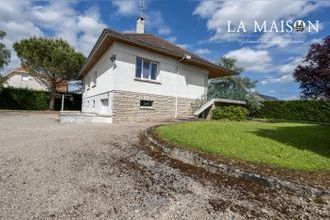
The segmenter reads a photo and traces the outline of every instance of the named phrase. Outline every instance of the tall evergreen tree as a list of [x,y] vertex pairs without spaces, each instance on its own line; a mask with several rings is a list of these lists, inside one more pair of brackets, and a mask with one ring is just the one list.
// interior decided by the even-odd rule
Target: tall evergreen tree
[[256,81],[253,81],[247,77],[241,77],[239,74],[244,71],[244,68],[237,66],[237,59],[234,57],[221,57],[219,60],[218,65],[222,67],[226,68],[235,72],[237,72],[237,75],[218,78],[210,80],[208,88],[208,98],[223,98],[239,100],[243,100],[247,102],[249,110],[253,113],[259,109],[261,105],[260,101],[261,101],[260,97],[255,93]]
[[[4,43],[0,42],[0,70],[4,68],[6,66],[7,66],[10,60],[11,54],[9,49],[7,49]],[[2,39],[6,36],[6,32],[0,30],[0,40],[4,40]]]
[[80,69],[85,60],[83,53],[78,52],[65,41],[61,39],[40,38],[32,37],[34,38],[25,39],[15,43],[13,46],[18,56],[21,60],[22,65],[28,68],[31,74],[32,74],[38,79],[46,85],[51,92],[51,97],[49,105],[49,109],[53,110],[57,84],[60,83],[64,79],[69,80],[77,77]]

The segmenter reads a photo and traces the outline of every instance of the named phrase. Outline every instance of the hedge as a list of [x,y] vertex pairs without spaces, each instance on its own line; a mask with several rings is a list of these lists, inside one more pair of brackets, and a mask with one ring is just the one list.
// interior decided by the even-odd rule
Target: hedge
[[238,121],[242,120],[246,120],[249,114],[249,112],[247,108],[238,106],[222,106],[218,107],[215,107],[212,112],[212,119],[218,120],[221,119],[237,120]]
[[7,87],[9,88],[3,88],[1,92],[0,93],[0,109],[23,110],[44,110],[48,109],[50,97],[49,92],[43,91],[39,91],[27,89],[19,88],[13,88]]
[[266,118],[279,119],[299,121],[314,121],[319,122],[330,123],[330,101],[301,100],[295,100],[293,101],[264,101],[262,106],[260,110],[256,113],[256,117],[261,118]]
[[[27,89],[19,88],[13,88],[9,87],[7,88],[3,88],[0,92],[0,109],[17,110],[47,110],[49,107],[50,93],[46,91],[39,91]],[[65,110],[81,110],[81,94],[71,94],[71,97],[66,96],[65,101]],[[61,110],[61,96],[57,96],[55,99],[54,110]]]

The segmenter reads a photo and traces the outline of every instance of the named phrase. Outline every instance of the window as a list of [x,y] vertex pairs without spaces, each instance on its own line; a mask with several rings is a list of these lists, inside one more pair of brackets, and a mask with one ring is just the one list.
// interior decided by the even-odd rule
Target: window
[[158,63],[145,59],[143,59],[139,57],[137,57],[136,60],[136,68],[135,77],[138,78],[153,80],[156,80],[157,78],[157,73]]
[[96,70],[93,74],[93,79],[92,80],[93,84],[92,87],[96,87],[97,76],[97,72]]
[[95,101],[93,98],[93,106],[91,107],[95,107],[96,102]]
[[138,57],[136,59],[136,74],[135,75],[137,78],[141,78],[142,62],[142,59]]
[[107,99],[101,99],[101,101],[102,105],[107,107],[109,104],[109,100]]
[[156,63],[152,63],[151,66],[151,79],[156,79],[157,77],[157,64]]
[[86,78],[86,83],[85,83],[88,91],[89,89],[90,91],[91,78],[92,77],[88,76]]
[[86,77],[84,81],[84,86],[86,91],[89,90],[89,86],[88,77]]
[[153,101],[147,100],[140,100],[140,107],[151,108],[152,108],[153,104]]
[[24,74],[26,75],[21,75],[21,81],[29,81],[29,75],[28,75]]

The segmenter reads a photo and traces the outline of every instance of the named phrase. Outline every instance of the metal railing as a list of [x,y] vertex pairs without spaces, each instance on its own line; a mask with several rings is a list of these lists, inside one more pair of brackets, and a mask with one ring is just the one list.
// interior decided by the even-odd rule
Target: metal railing
[[198,98],[194,100],[191,104],[192,111],[194,112],[204,105],[206,103],[210,100],[209,99],[206,92],[205,94],[204,94]]

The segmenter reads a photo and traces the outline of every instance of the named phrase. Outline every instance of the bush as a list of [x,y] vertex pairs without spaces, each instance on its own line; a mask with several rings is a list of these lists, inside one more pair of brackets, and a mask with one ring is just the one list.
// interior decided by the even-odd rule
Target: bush
[[221,119],[237,120],[237,121],[241,120],[245,120],[249,114],[249,112],[247,108],[238,106],[220,106],[222,107],[217,107],[213,109],[212,114],[212,119],[218,120]]
[[0,94],[0,109],[23,110],[44,110],[48,109],[49,102],[50,96],[49,92],[43,91],[37,91],[28,89],[18,88],[12,88],[8,87],[10,88],[3,88]]
[[[27,89],[19,88],[14,88],[11,87],[7,88],[2,88],[3,91],[0,90],[0,109],[17,110],[47,110],[49,107],[50,93],[46,91],[39,91]],[[70,96],[66,96],[64,102],[64,110],[81,110],[81,94],[71,94]],[[54,110],[60,111],[62,102],[61,96],[56,96]]]
[[312,121],[330,123],[330,101],[303,100],[295,100],[293,101],[264,101],[261,109],[257,112],[256,117],[265,118],[282,119],[286,120],[305,121]]

